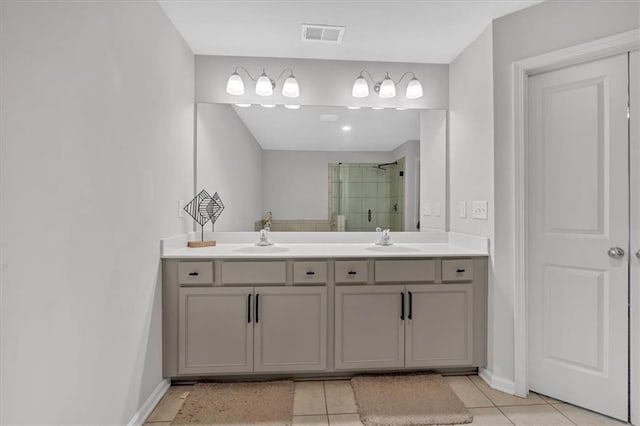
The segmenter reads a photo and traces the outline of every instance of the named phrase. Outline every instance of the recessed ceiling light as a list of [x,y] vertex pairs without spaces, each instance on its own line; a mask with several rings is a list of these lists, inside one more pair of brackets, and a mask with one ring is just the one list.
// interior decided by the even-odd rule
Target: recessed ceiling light
[[349,106],[346,108],[353,110],[358,110],[362,108],[359,106]]
[[300,108],[300,105],[296,105],[286,104],[288,105],[284,105],[286,109],[296,110]]
[[238,107],[247,108],[247,107],[251,107],[253,105],[251,104],[234,104]]
[[349,125],[345,125],[341,127],[342,131],[343,131],[347,132],[351,130],[351,126]]
[[402,107],[397,107],[396,110],[401,111],[403,111],[407,109],[408,108]]
[[262,107],[267,108],[273,108],[277,105],[273,104],[261,104]]
[[382,107],[372,107],[373,110],[381,110],[385,108]]

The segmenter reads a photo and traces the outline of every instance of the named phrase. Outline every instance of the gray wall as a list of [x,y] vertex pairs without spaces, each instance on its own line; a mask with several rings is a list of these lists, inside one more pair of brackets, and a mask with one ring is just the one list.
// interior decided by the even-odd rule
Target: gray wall
[[178,201],[190,197],[193,185],[193,107],[194,57],[156,2],[46,3],[1,1],[0,6],[0,107],[3,115],[0,130],[0,282],[0,424],[125,424],[162,380],[161,355],[160,238],[188,231],[190,223],[178,218]]
[[[420,158],[420,203],[420,215],[421,231],[447,231],[447,145],[446,141],[447,135],[447,112],[440,110],[429,110],[420,112],[420,139],[421,143]],[[432,211],[430,215],[425,215],[424,208],[425,203],[431,203]],[[440,205],[440,214],[436,215],[436,205]]]
[[[244,103],[273,103],[280,104],[291,103],[305,105],[336,106],[346,106],[350,105],[447,109],[448,105],[448,65],[438,64],[416,64],[298,59],[264,58],[214,56],[196,56],[196,102]],[[265,67],[269,76],[276,77],[284,68],[292,68],[300,84],[300,97],[296,99],[285,98],[280,94],[282,79],[273,96],[267,98],[254,95],[254,84],[241,70],[240,74],[245,82],[245,96],[233,96],[226,93],[226,83],[229,76],[237,66],[243,66],[249,70],[254,77]],[[381,99],[374,93],[371,84],[369,97],[362,99],[352,98],[351,91],[353,83],[362,69],[367,69],[376,78],[382,79],[387,70],[395,80],[406,71],[413,71],[421,81],[424,93],[422,99],[408,100],[403,96],[408,81],[406,78],[397,88],[399,96],[391,99]]]
[[[205,189],[212,195],[217,192],[226,206],[215,226],[215,231],[254,231],[254,223],[263,216],[262,204],[263,200],[262,185],[263,166],[262,162],[263,150],[231,106],[226,104],[197,104],[197,160],[196,169],[197,180],[196,191]],[[211,223],[204,227],[211,230]]]
[[603,1],[563,1],[551,0],[495,20],[493,26],[494,120],[495,144],[495,228],[495,280],[492,297],[493,313],[492,329],[488,332],[492,337],[490,353],[492,357],[488,368],[498,377],[509,381],[513,380],[513,351],[514,243],[514,206],[513,191],[514,175],[511,70],[514,61],[631,30],[639,27],[639,3],[634,1],[625,2]]

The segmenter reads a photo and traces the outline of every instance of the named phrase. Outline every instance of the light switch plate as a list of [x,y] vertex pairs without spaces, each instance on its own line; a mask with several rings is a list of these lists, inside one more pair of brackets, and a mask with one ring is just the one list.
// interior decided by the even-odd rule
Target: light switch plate
[[459,217],[461,218],[465,218],[467,217],[466,208],[466,202],[464,201],[460,201],[459,204]]
[[423,216],[431,216],[432,212],[432,210],[431,203],[427,202],[425,202],[424,204],[423,202],[423,207],[422,212]]
[[184,211],[185,201],[183,200],[179,200],[178,213],[178,218],[183,218],[184,216]]
[[472,204],[472,214],[474,219],[477,219],[486,220],[488,216],[488,202],[486,201],[474,201]]
[[439,202],[435,202],[433,206],[433,215],[436,217],[440,217],[441,213],[441,209],[440,204]]

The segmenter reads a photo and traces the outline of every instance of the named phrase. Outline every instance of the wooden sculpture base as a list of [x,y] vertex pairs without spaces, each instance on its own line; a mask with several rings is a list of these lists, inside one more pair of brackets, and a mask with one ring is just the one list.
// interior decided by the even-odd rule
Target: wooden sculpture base
[[209,247],[216,246],[216,241],[212,240],[208,241],[189,241],[188,243],[188,247],[192,248],[196,248]]

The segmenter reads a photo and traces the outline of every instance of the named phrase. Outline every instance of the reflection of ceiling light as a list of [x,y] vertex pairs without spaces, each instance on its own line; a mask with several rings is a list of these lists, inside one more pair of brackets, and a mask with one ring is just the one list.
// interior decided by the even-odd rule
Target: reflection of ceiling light
[[362,108],[359,106],[349,106],[346,108],[353,110],[358,110]]
[[335,114],[321,114],[320,117],[320,121],[323,122],[334,122],[338,120],[339,116]]
[[404,107],[397,107],[396,110],[401,111],[403,111],[407,109]]
[[277,105],[273,104],[261,104],[262,107],[267,108],[273,108]]
[[300,105],[296,105],[288,104],[283,106],[288,109],[295,110],[296,110],[300,108]]
[[392,98],[396,96],[396,85],[401,83],[405,76],[411,75],[412,77],[407,86],[405,95],[407,99],[417,99],[423,96],[423,92],[421,84],[413,72],[405,72],[396,83],[386,72],[385,78],[380,81],[375,80],[368,71],[362,70],[358,77],[354,82],[352,88],[352,96],[356,98],[363,98],[369,96],[369,86],[366,77],[371,81],[374,90],[380,98]]
[[349,125],[345,125],[341,127],[342,131],[343,131],[347,132],[351,130],[351,126]]
[[234,104],[238,107],[247,108],[247,107],[251,107],[253,105],[251,104]]
[[373,107],[370,109],[377,110],[381,110],[385,108],[381,107]]
[[256,82],[255,89],[255,93],[260,96],[272,96],[277,83],[287,71],[291,74],[285,79],[282,89],[282,95],[286,97],[293,98],[299,97],[300,90],[298,82],[291,69],[284,69],[277,78],[272,79],[263,68],[263,73],[257,79],[252,76],[246,68],[242,67],[237,67],[227,81],[226,92],[232,95],[239,96],[245,94],[244,81],[238,73],[241,69],[251,80]]

